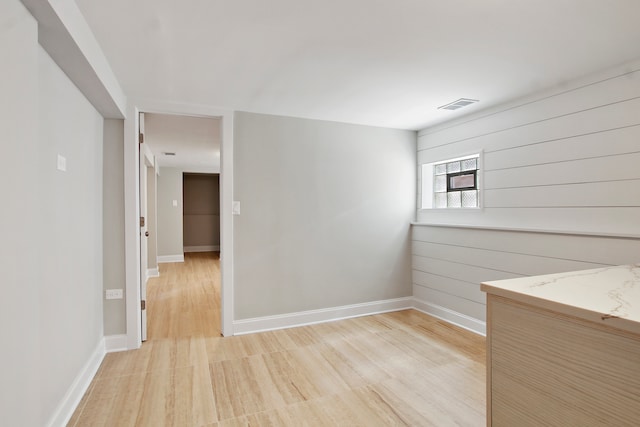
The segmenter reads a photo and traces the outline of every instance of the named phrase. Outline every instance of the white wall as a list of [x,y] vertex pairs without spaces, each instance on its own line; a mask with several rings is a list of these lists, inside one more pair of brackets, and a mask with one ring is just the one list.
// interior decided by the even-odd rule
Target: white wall
[[[37,167],[40,188],[38,213],[43,225],[35,246],[40,253],[38,267],[42,274],[39,295],[40,337],[41,419],[45,420],[56,408],[78,373],[100,344],[103,336],[103,312],[102,181],[102,160],[103,118],[52,60],[44,50],[39,48],[39,151]],[[56,171],[56,154],[66,156],[67,172]]]
[[[183,256],[183,173],[182,169],[174,168],[160,168],[160,173],[157,179],[157,225],[158,229],[157,242],[158,257],[159,261],[165,260],[169,257]],[[172,201],[177,200],[177,206],[173,207]]]
[[[91,361],[103,350],[102,279],[102,155],[103,119],[37,43],[37,24],[18,0],[8,0],[0,4],[0,53],[3,65],[3,77],[0,81],[0,91],[3,99],[0,117],[3,153],[6,157],[1,188],[3,200],[2,243],[3,298],[0,303],[0,337],[2,344],[0,371],[0,410],[3,425],[38,426],[65,422],[60,416],[68,406],[66,396]],[[67,172],[56,171],[57,153],[67,158]]]
[[[104,120],[103,167],[103,240],[104,244],[103,253],[104,266],[103,277],[103,289],[124,289],[125,285],[124,224],[124,173],[123,167],[124,151],[123,141],[124,135],[124,125],[123,120]],[[104,335],[114,335],[126,333],[125,299],[104,300]]]
[[2,220],[0,224],[0,263],[3,276],[3,295],[0,299],[0,340],[2,347],[0,370],[0,412],[3,424],[19,426],[36,426],[44,424],[41,416],[40,375],[40,294],[42,277],[39,252],[39,225],[43,220],[38,211],[40,188],[37,170],[39,145],[37,120],[38,112],[38,60],[37,23],[18,0],[0,1],[0,61],[2,65],[2,77],[0,81],[0,142],[4,158],[0,188],[2,196]]
[[[433,305],[484,320],[484,295],[479,292],[479,282],[488,280],[637,262],[640,251],[640,144],[640,62],[613,69],[568,85],[565,89],[540,93],[519,101],[419,132],[417,164],[433,162],[484,149],[484,208],[480,210],[417,210],[418,223],[445,224],[451,227],[415,226],[413,234],[413,268],[414,296]],[[493,230],[492,228],[523,229],[531,232]],[[543,231],[554,231],[562,234],[550,234]],[[621,234],[633,238],[618,238]]]
[[234,235],[235,319],[243,319],[411,296],[409,224],[414,213],[415,177],[415,132],[247,113],[236,113],[234,137],[234,199],[241,202],[241,214],[234,217]]

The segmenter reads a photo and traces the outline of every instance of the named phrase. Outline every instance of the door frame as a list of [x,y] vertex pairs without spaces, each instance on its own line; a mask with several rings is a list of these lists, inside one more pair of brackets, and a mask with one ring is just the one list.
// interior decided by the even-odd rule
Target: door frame
[[128,349],[137,349],[142,345],[141,332],[140,287],[141,283],[140,264],[140,234],[139,219],[140,215],[139,192],[139,155],[138,144],[139,112],[219,118],[222,122],[221,143],[220,186],[221,218],[221,254],[220,259],[221,281],[221,331],[224,336],[230,336],[234,334],[233,321],[233,282],[233,216],[232,212],[233,200],[233,110],[223,109],[200,105],[168,103],[160,101],[138,99],[129,101],[125,122],[124,147],[125,247],[126,331]]
[[[148,275],[148,225],[149,221],[148,212],[148,169],[155,170],[155,160],[153,154],[147,144],[139,144],[139,195],[140,219],[144,218],[144,223],[141,222],[139,231],[140,239],[140,255],[139,259],[140,265],[140,299],[146,301],[146,287],[149,276]],[[146,341],[147,337],[147,324],[146,307],[141,309],[141,341]],[[139,116],[139,134],[144,135],[144,115],[142,112]]]

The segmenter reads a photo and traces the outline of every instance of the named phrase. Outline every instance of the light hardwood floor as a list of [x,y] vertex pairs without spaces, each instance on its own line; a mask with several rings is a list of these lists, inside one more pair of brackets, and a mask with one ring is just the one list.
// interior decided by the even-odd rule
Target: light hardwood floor
[[151,340],[167,338],[206,337],[217,337],[221,336],[220,315],[220,282],[219,253],[209,252],[201,253],[186,253],[184,263],[166,263],[160,264],[161,277],[149,278],[147,289],[147,307],[148,324],[147,339]]
[[[211,273],[217,275],[217,259],[201,254],[187,257],[185,264],[163,264],[160,279],[149,283],[149,339],[139,350],[108,354],[70,422],[70,426],[439,426],[483,426],[485,422],[485,342],[484,338],[413,310],[382,314],[302,327],[234,337],[219,337],[219,324],[200,325],[204,318],[214,322],[209,312],[220,303],[202,301],[203,295],[218,297],[219,281],[208,278]],[[213,283],[215,289],[209,289],[205,283]]]

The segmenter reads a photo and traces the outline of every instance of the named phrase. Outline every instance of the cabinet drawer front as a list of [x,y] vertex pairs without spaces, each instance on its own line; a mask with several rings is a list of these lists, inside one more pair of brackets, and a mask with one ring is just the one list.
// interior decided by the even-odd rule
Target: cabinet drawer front
[[606,425],[627,426],[636,425],[640,419],[640,337],[621,331],[492,296],[490,305],[490,372],[491,418],[493,426],[591,426]]

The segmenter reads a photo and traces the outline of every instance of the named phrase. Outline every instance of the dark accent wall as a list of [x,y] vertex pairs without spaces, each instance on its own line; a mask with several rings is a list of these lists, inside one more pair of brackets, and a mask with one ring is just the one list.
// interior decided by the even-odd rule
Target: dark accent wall
[[220,247],[220,208],[219,185],[219,174],[196,174],[184,173],[183,178],[183,202],[184,210],[183,229],[185,251],[188,252],[190,247]]

